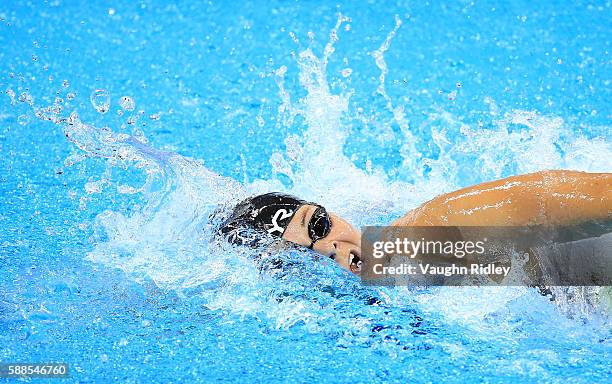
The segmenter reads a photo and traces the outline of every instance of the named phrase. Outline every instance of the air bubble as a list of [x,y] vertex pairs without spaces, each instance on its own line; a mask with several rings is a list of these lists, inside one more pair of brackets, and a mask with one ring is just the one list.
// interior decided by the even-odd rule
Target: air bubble
[[346,68],[341,71],[342,76],[345,77],[345,78],[350,76],[352,72],[352,69],[350,68]]
[[155,114],[151,114],[149,117],[150,120],[154,120],[156,121],[160,119],[161,115],[161,113],[154,113]]
[[108,91],[104,89],[98,89],[93,91],[90,97],[91,102],[94,107],[98,112],[103,114],[109,111],[110,107],[110,95]]
[[72,92],[68,93],[66,96],[67,100],[73,100],[76,96],[76,94]]
[[29,122],[29,117],[26,115],[19,115],[17,119],[18,124],[22,125],[23,126],[27,125]]
[[122,96],[119,102],[119,103],[122,109],[123,108],[125,110],[130,111],[134,110],[135,106],[135,102],[134,101],[131,97],[127,96]]

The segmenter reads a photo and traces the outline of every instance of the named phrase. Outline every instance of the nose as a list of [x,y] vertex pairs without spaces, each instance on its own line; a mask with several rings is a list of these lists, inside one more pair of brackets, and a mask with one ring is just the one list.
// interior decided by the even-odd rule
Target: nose
[[331,242],[337,245],[341,243],[348,243],[355,246],[360,246],[361,238],[360,232],[357,230],[349,223],[345,220],[335,214],[330,213],[330,217],[332,225],[329,235],[327,236]]

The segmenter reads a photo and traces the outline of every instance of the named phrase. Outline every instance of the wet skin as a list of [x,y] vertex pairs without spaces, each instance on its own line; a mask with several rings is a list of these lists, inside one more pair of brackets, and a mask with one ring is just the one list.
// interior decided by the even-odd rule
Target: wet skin
[[403,216],[391,225],[400,226],[516,226],[547,224],[552,225],[574,224],[594,220],[607,220],[612,218],[612,173],[593,173],[558,170],[551,170],[515,176],[476,185],[438,196]]

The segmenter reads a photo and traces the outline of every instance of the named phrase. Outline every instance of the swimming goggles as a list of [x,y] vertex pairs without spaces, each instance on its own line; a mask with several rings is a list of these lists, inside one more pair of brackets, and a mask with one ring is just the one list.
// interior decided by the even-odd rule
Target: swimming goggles
[[318,206],[311,218],[308,225],[308,230],[311,241],[311,243],[308,249],[313,249],[314,243],[319,240],[325,237],[329,234],[332,225],[330,217],[326,210],[322,206]]

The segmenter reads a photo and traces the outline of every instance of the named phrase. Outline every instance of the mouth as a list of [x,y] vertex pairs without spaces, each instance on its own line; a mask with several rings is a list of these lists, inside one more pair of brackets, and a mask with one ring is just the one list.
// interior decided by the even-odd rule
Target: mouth
[[361,272],[362,262],[360,257],[360,253],[357,249],[352,249],[349,253],[348,261],[349,267],[349,268],[353,273],[358,274]]

